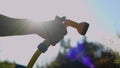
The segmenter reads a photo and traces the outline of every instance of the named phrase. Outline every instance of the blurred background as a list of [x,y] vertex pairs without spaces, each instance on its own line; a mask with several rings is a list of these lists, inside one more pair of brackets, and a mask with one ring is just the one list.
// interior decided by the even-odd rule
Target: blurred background
[[[120,54],[119,56],[120,50],[120,31],[119,27],[120,23],[119,17],[120,19],[120,13],[119,15],[120,9],[120,1],[118,0],[117,1],[113,0],[91,0],[93,1],[85,0],[48,0],[50,1],[44,0],[9,0],[11,1],[5,0],[1,0],[0,3],[0,14],[15,18],[29,19],[35,22],[41,23],[45,21],[53,20],[54,19],[56,15],[61,16],[66,16],[67,19],[70,19],[77,22],[83,22],[83,21],[87,22],[91,25],[90,26],[86,35],[86,37],[81,36],[76,30],[70,27],[68,27],[68,33],[64,38],[64,40],[63,40],[55,46],[50,46],[47,52],[41,55],[34,66],[34,68],[108,68],[119,68],[120,66]],[[14,36],[0,37],[0,68],[14,68],[18,66],[18,67],[22,65],[23,66],[19,68],[21,68],[27,65],[30,59],[37,48],[37,47],[44,39],[38,36],[33,34],[34,35]]]

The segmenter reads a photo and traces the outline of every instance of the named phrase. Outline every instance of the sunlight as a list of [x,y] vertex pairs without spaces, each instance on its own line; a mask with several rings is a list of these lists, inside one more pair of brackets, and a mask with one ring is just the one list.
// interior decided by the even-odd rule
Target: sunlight
[[34,18],[30,18],[31,23],[35,23],[34,24],[42,22],[40,19]]
[[[32,17],[32,16],[28,18],[31,22],[32,23],[36,24],[41,23],[52,20],[54,20],[54,17],[45,16],[39,17],[41,16],[37,17],[38,16],[34,17]],[[52,19],[51,20],[51,18],[52,18]]]

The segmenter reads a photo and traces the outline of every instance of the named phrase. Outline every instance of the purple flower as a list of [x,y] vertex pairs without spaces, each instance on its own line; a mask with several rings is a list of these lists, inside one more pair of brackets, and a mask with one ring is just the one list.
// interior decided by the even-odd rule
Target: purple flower
[[73,60],[77,60],[81,62],[83,64],[91,68],[95,68],[92,62],[91,63],[91,58],[88,56],[86,56],[85,51],[85,47],[83,43],[79,43],[78,42],[77,47],[71,48],[70,50],[66,55],[66,57]]
[[83,64],[91,68],[95,68],[92,62],[91,61],[90,57],[88,56],[84,57],[83,56],[82,62]]
[[75,60],[77,53],[76,48],[71,48],[70,50],[66,55],[66,57],[70,59],[74,59]]

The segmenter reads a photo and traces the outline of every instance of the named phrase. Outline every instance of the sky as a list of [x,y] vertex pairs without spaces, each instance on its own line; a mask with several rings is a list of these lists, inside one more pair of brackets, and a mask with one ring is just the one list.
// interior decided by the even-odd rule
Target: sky
[[[105,24],[106,27],[107,25],[107,30],[108,28],[111,32],[114,31],[118,33],[120,32],[119,28],[120,22],[119,24],[120,20],[119,22],[120,13],[119,15],[120,9],[119,8],[120,4],[119,6],[120,1],[118,0],[114,1],[112,0],[108,0],[110,1],[106,0],[105,1],[103,0],[97,0],[99,1],[94,0],[92,1],[85,1],[89,3],[87,4],[93,8],[90,8],[95,10],[91,10],[96,13],[96,16],[97,14],[100,18],[98,19],[103,18],[105,19],[101,19],[105,22],[101,22],[101,24]],[[113,27],[115,28],[112,28]]]
[[[119,7],[120,5],[120,1],[118,0],[76,0],[34,0],[0,0],[0,14],[15,18],[23,18],[28,19],[42,23],[43,21],[47,21],[52,20],[54,19],[56,15],[61,16],[66,16],[67,19],[70,19],[75,21],[79,23],[85,21],[89,23],[90,25],[90,26],[86,35],[90,41],[92,41],[99,42],[112,48],[117,51],[120,51],[119,46],[116,45],[120,45],[120,41],[115,34],[120,32],[119,28],[120,22],[119,20],[120,16],[119,11],[120,11]],[[21,36],[17,36],[5,37],[0,37],[0,60],[9,60],[9,61],[18,63],[23,65],[27,65],[31,57],[37,48],[37,47],[44,39],[40,37],[37,35],[25,35]],[[39,63],[42,64],[46,63],[46,60],[44,59],[50,60],[56,56],[60,47],[58,42],[58,44],[55,46],[50,46],[47,52],[41,55],[38,60],[37,62],[41,62]],[[70,38],[72,42],[70,44],[74,46],[79,41],[80,41],[83,36],[82,36],[73,28],[69,27],[67,28],[68,34],[63,38],[67,39]]]

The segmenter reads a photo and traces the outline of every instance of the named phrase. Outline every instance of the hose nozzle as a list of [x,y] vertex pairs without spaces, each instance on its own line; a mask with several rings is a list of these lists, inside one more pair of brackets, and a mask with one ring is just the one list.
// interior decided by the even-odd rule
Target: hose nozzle
[[71,26],[77,29],[77,30],[81,35],[85,35],[88,29],[89,25],[87,22],[84,22],[78,23],[68,19],[65,20],[65,25],[66,27]]

